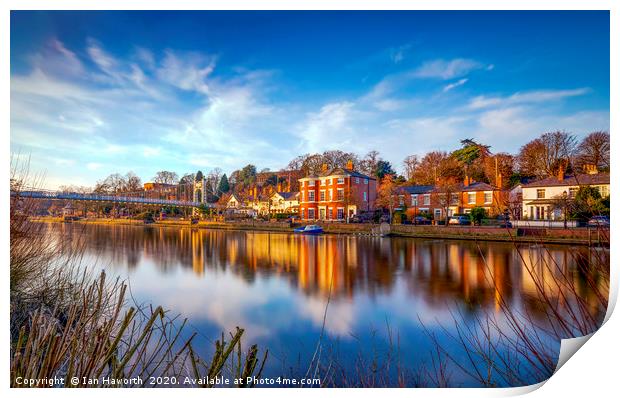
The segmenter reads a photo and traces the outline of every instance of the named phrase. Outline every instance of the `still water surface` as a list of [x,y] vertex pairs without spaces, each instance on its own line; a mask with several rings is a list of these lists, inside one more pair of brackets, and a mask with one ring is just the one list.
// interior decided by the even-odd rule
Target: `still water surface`
[[[422,325],[432,332],[441,330],[439,324],[451,330],[456,312],[464,316],[459,322],[472,322],[477,315],[493,314],[501,318],[499,301],[502,297],[515,309],[526,310],[542,321],[545,317],[545,309],[527,299],[536,289],[530,274],[524,270],[524,260],[543,278],[552,279],[554,273],[536,263],[544,258],[551,259],[565,269],[576,268],[574,249],[567,246],[552,246],[546,249],[536,246],[505,243],[326,235],[322,236],[301,236],[292,234],[176,228],[65,224],[48,226],[56,233],[67,233],[84,241],[86,246],[84,262],[95,270],[105,269],[107,273],[128,279],[133,298],[139,302],[162,306],[189,319],[192,331],[198,331],[197,347],[210,354],[213,340],[224,331],[232,331],[237,325],[245,329],[244,343],[270,349],[270,353],[265,372],[265,376],[305,375],[323,326],[325,331],[323,357],[337,356],[341,363],[349,363],[352,374],[361,355],[371,361],[397,346],[402,365],[414,369],[429,361],[432,344]],[[585,280],[575,273],[576,285],[586,302],[592,293]],[[473,385],[455,372],[453,376],[455,385]]]

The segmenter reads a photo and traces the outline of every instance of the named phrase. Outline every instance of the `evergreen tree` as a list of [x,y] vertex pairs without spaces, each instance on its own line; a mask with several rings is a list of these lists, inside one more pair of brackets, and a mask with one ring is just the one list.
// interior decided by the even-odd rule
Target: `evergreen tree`
[[223,174],[220,180],[218,187],[218,191],[221,193],[227,193],[230,189],[230,187],[228,179],[226,174]]

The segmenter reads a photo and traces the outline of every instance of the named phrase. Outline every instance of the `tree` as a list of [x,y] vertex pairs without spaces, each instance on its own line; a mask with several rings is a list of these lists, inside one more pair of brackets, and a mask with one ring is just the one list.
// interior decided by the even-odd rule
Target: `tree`
[[575,195],[573,211],[573,217],[585,221],[595,215],[609,215],[610,211],[609,204],[609,198],[603,198],[600,193],[599,190],[591,186],[581,186]]
[[509,186],[510,184],[510,178],[514,173],[514,165],[515,161],[513,156],[507,153],[498,153],[496,154],[485,158],[483,162],[484,166],[484,173],[486,181],[487,181],[493,184],[498,184],[498,178],[500,174],[502,177],[502,187]]
[[574,136],[564,132],[556,131],[555,132],[545,133],[521,147],[518,157],[519,169],[522,174],[531,176],[542,177],[552,176],[556,175],[560,167],[568,168],[571,163],[571,158],[575,152],[575,140]]
[[386,174],[384,178],[380,182],[377,194],[376,205],[385,209],[389,210],[389,214],[390,224],[392,221],[392,216],[394,211],[395,203],[397,203],[397,187],[393,180],[393,174]]
[[361,161],[359,166],[364,174],[370,175],[374,175],[377,168],[377,164],[380,158],[379,156],[379,152],[375,150],[372,150],[366,154],[366,155]]
[[221,168],[216,167],[208,174],[206,179],[207,183],[207,187],[210,194],[215,197],[219,197],[221,193],[218,190],[219,183],[223,173]]
[[[191,173],[186,173],[181,177],[179,181],[179,185],[185,185],[192,184],[195,182],[197,174]],[[199,171],[200,175],[200,179],[202,179],[202,172]]]
[[239,172],[239,179],[241,183],[242,181],[245,185],[249,185],[256,181],[256,168],[253,164],[249,164],[242,168]]
[[412,182],[421,185],[432,185],[436,183],[438,179],[447,178],[458,179],[462,178],[463,171],[459,161],[445,152],[439,151],[434,151],[426,154],[420,161],[414,172]]
[[590,134],[584,138],[577,148],[576,165],[581,169],[588,165],[594,165],[600,170],[608,171],[610,167],[610,136],[608,132],[604,131],[598,131]]
[[142,190],[143,188],[142,182],[140,178],[134,172],[130,171],[125,175],[124,181],[125,179],[125,186],[123,190],[126,192],[136,192]]
[[473,209],[472,207],[470,214],[470,218],[473,224],[476,225],[481,225],[482,219],[486,218],[487,214],[485,209],[481,207],[474,207]]
[[405,171],[405,176],[407,180],[407,181],[412,180],[416,169],[419,165],[420,164],[420,160],[417,155],[409,155],[403,160],[403,164]]
[[218,191],[223,194],[226,193],[228,193],[230,189],[229,182],[226,174],[223,174],[220,180],[218,188]]
[[390,162],[382,160],[378,160],[374,169],[372,175],[376,176],[379,180],[382,180],[385,176],[390,175],[393,177],[397,176],[395,171],[394,171]]
[[170,185],[177,184],[179,179],[177,174],[176,172],[166,171],[158,171],[154,177],[153,178],[153,182],[163,184],[168,184]]
[[450,207],[459,205],[459,185],[453,179],[446,178],[440,179],[436,186],[434,194],[435,199],[435,203],[441,207],[445,218],[445,226],[449,225],[448,224],[448,216]]

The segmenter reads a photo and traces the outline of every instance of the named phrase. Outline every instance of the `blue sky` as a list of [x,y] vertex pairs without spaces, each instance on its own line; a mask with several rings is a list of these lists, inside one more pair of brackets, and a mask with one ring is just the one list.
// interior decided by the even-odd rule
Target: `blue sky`
[[46,187],[70,184],[90,186],[110,173],[134,171],[145,181],[164,168],[181,174],[220,167],[228,173],[250,162],[261,168],[279,169],[299,154],[335,149],[363,154],[375,148],[399,170],[406,155],[457,148],[462,138],[474,138],[492,146],[493,151],[517,152],[520,146],[547,130],[566,130],[580,137],[592,131],[609,128],[609,12],[263,12],[15,12],[11,12],[11,152],[30,157],[31,171],[45,173]]

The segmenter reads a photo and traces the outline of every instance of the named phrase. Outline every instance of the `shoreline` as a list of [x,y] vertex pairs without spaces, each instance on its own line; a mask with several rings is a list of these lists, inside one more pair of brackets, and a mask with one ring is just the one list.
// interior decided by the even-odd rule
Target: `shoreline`
[[[547,244],[561,244],[609,247],[608,234],[604,234],[588,229],[562,229],[540,228],[535,229],[488,227],[463,226],[459,227],[431,226],[419,226],[395,224],[391,225],[389,236],[409,238],[463,240]],[[126,225],[147,227],[151,226],[199,229],[293,233],[293,228],[288,223],[280,222],[245,221],[235,222],[200,221],[196,224],[191,224],[190,220],[159,220],[147,225],[142,220],[97,218],[93,219],[81,219],[68,222],[59,217],[30,217],[33,222],[56,223],[70,223],[100,225]],[[377,231],[379,226],[375,224],[358,224],[320,223],[326,234],[334,234],[358,236],[382,236]]]

